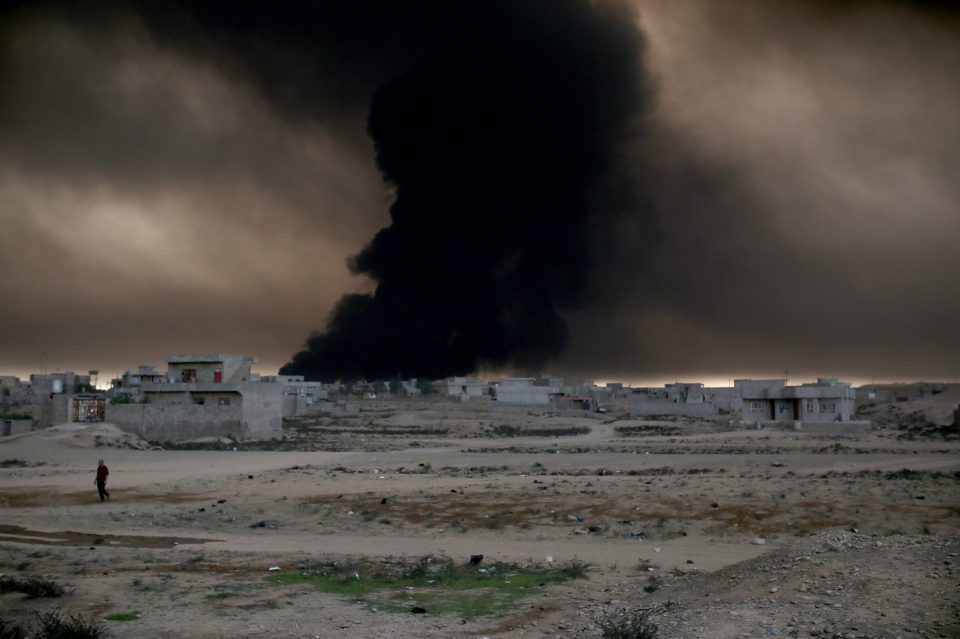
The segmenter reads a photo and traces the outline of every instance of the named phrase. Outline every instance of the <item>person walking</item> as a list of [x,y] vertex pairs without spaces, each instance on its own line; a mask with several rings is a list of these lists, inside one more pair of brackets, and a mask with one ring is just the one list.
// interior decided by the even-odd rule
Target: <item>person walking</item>
[[109,493],[106,489],[106,482],[109,471],[102,458],[98,463],[95,482],[94,482],[97,487],[101,502],[109,500]]

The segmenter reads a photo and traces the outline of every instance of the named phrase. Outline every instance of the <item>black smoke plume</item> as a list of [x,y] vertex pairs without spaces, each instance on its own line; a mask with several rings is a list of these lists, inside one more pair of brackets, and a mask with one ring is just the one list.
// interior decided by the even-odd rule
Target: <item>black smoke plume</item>
[[346,295],[333,311],[325,331],[312,336],[281,372],[315,379],[378,378],[398,374],[432,378],[475,371],[479,366],[536,368],[560,354],[568,337],[561,311],[580,305],[590,268],[589,190],[614,159],[618,145],[645,99],[641,68],[642,40],[628,15],[579,0],[537,2],[483,2],[482,9],[409,70],[376,90],[367,127],[376,147],[378,165],[394,193],[391,220],[351,262],[351,270],[378,282],[373,295]]
[[13,1],[0,10],[0,30],[10,35],[20,22],[52,15],[72,25],[109,34],[135,24],[162,45],[216,65],[223,73],[252,84],[292,121],[349,122],[364,117],[386,187],[393,198],[390,221],[350,263],[351,270],[376,282],[373,295],[345,295],[334,309],[323,332],[314,333],[281,372],[322,380],[403,376],[440,377],[489,367],[536,368],[560,354],[568,338],[562,312],[582,304],[591,267],[591,190],[616,158],[618,148],[637,116],[650,105],[642,67],[644,41],[626,4],[585,0],[323,0],[286,2],[205,0],[134,1],[100,0],[81,4]]

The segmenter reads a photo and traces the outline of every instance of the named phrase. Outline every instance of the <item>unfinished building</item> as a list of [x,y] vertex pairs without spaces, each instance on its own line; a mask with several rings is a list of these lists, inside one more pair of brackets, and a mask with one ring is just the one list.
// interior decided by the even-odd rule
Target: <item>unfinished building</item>
[[276,383],[252,381],[251,367],[256,358],[234,355],[207,354],[203,355],[172,355],[167,358],[168,367],[164,382],[140,384],[141,400],[133,403],[112,403],[107,405],[105,418],[123,430],[157,442],[174,442],[209,437],[257,440],[280,438],[282,434],[282,386]]

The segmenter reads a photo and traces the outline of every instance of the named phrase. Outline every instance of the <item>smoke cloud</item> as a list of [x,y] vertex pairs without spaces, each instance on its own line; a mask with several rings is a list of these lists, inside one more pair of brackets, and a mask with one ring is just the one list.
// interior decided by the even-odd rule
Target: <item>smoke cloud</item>
[[77,5],[49,0],[13,1],[0,4],[0,324],[0,372],[25,374],[48,352],[51,367],[121,369],[177,352],[236,351],[260,356],[264,372],[300,372],[314,379],[445,375],[472,371],[533,372],[625,380],[773,375],[838,375],[857,379],[960,375],[960,297],[951,294],[959,271],[960,120],[958,13],[949,3],[712,0],[428,0],[322,0],[310,2],[93,0]]
[[282,371],[323,379],[404,375],[435,377],[473,372],[479,367],[535,369],[561,354],[568,338],[561,312],[581,304],[591,264],[589,190],[615,157],[617,146],[641,110],[649,107],[641,64],[642,41],[627,15],[577,1],[519,3],[490,1],[463,31],[452,31],[443,43],[407,72],[379,89],[373,97],[368,130],[376,145],[377,163],[395,195],[390,222],[351,262],[351,269],[378,282],[374,294],[345,296],[335,308],[326,331],[315,335]]
[[960,168],[960,84],[946,80],[960,59],[960,14],[947,3],[871,2],[714,3],[708,0],[654,1],[645,4],[643,16],[657,73],[663,78],[656,111],[643,137],[626,151],[627,191],[606,189],[607,204],[625,211],[598,235],[607,238],[594,273],[602,298],[568,317],[575,337],[554,370],[569,374],[664,379],[681,377],[790,376],[841,375],[869,381],[872,376],[957,378],[960,347],[960,297],[952,294],[960,256],[953,247],[960,236],[960,187],[954,177]]
[[[614,158],[618,140],[641,109],[649,106],[641,60],[643,41],[626,6],[577,0],[407,3],[329,0],[309,3],[245,2],[241,11],[231,2],[124,3],[104,1],[79,9],[42,3],[7,6],[7,42],[15,42],[22,25],[51,18],[111,40],[118,32],[138,31],[164,48],[215,66],[223,76],[250,83],[294,126],[329,125],[354,145],[365,123],[385,185],[392,196],[391,221],[350,263],[350,271],[374,281],[373,294],[346,294],[335,307],[324,332],[313,335],[283,370],[323,379],[403,375],[436,376],[474,371],[480,366],[537,368],[558,355],[568,340],[562,311],[580,305],[589,268],[588,190]],[[10,127],[8,141],[32,167],[82,183],[102,172],[148,189],[159,172],[176,184],[188,183],[216,160],[202,151],[171,163],[170,139],[133,123],[123,139],[152,149],[145,161],[131,164],[125,154],[107,147],[90,163],[77,156],[98,145],[56,138],[36,152],[17,132],[31,127]],[[106,118],[126,124],[127,112],[111,115],[96,91],[81,91],[77,103],[91,122]],[[287,180],[264,166],[256,174],[275,184]],[[150,169],[158,162],[179,168],[164,172]],[[29,111],[7,110],[31,123]]]

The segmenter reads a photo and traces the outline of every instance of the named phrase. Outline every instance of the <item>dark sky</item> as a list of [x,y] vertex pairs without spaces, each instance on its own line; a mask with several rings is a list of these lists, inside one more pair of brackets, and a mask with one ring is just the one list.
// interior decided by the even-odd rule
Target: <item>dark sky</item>
[[[482,297],[434,295],[420,301],[431,312],[397,321],[384,311],[368,336],[421,322],[447,337],[430,352],[488,372],[547,371],[569,377],[655,381],[773,375],[890,379],[960,379],[960,81],[958,15],[933,3],[859,2],[637,0],[633,10],[530,0],[491,19],[490,7],[517,3],[391,3],[320,1],[310,16],[270,12],[266,4],[172,3],[180,9],[157,11],[151,3],[91,3],[82,16],[40,2],[0,12],[0,375],[36,372],[46,352],[48,369],[121,371],[175,352],[235,352],[259,356],[261,372],[274,373],[325,323],[344,294],[408,297],[433,262],[438,284],[446,266],[491,262],[481,272],[522,273],[502,280],[483,278],[474,287],[490,297],[475,323],[495,329],[482,336],[440,303],[469,305]],[[427,107],[419,121],[395,115],[430,103],[470,109],[486,98],[496,127],[449,140],[457,121]],[[429,253],[438,243],[391,240],[371,253],[371,239],[441,226],[448,209],[452,228],[439,242],[469,234],[454,258]],[[425,144],[411,146],[395,134],[416,125]],[[418,171],[459,187],[434,192]],[[492,233],[511,219],[524,220],[524,232]],[[398,222],[398,208],[417,211],[417,223]],[[423,262],[406,281],[399,273],[423,254]],[[379,95],[380,129],[367,123]],[[456,177],[457,166],[486,181]],[[554,138],[564,156],[543,149]],[[543,248],[560,245],[569,260]]]

